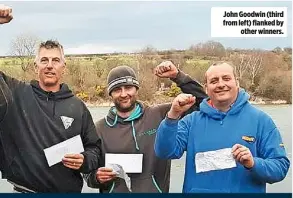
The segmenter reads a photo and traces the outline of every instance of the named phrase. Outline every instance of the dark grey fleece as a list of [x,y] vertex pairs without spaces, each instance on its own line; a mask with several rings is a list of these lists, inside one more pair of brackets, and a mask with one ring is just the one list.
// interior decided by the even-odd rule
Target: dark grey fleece
[[[161,192],[169,192],[171,161],[169,160],[163,160],[156,157],[154,150],[154,145],[157,129],[161,121],[165,118],[166,114],[170,108],[172,104],[164,104],[152,106],[148,106],[144,104],[139,103],[143,108],[143,115],[134,121],[134,127],[136,132],[136,136],[139,148],[139,152],[136,148],[135,142],[132,133],[132,129],[131,122],[125,122],[119,117],[117,124],[112,127],[108,126],[105,119],[100,119],[96,124],[97,133],[102,139],[103,154],[108,153],[126,153],[128,154],[143,153],[143,164],[142,173],[138,174],[130,174],[132,192],[154,192],[152,193]],[[172,80],[177,83],[183,92],[193,94],[197,99],[196,105],[192,109],[197,110],[199,104],[206,95],[203,90],[201,85],[182,72],[179,72],[177,78]],[[129,192],[124,181],[119,178],[105,184],[101,184],[96,180],[95,171],[85,177],[89,187],[100,188],[100,192],[108,192],[113,188],[112,192]],[[111,111],[108,112],[107,119],[109,123],[113,123],[115,119],[115,114]],[[100,164],[103,166],[106,164]]]

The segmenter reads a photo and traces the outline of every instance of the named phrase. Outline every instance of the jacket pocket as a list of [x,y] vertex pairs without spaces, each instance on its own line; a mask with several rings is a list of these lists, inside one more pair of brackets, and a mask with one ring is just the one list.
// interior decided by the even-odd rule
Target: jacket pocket
[[130,193],[130,191],[128,189],[124,180],[120,178],[118,178],[114,180],[112,184],[110,184],[110,185],[108,189],[108,190],[105,191],[105,193]]
[[139,178],[133,179],[131,181],[131,187],[133,192],[140,193],[162,193],[162,191],[161,187],[157,181],[154,175],[150,175],[148,176],[143,178]]

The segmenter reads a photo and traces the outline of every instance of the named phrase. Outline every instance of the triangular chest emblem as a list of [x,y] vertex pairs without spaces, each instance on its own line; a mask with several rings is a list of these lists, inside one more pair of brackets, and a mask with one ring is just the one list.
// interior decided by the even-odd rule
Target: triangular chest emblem
[[73,118],[68,117],[64,116],[60,116],[63,123],[65,129],[68,129],[72,124],[74,120]]

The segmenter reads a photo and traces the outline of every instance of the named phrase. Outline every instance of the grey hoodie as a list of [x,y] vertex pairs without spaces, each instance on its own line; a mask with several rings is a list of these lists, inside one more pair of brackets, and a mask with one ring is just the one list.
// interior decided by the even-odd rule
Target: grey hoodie
[[[131,186],[132,192],[151,192],[155,193],[160,192],[169,192],[171,161],[157,158],[154,151],[154,145],[157,129],[161,121],[165,118],[166,114],[171,107],[171,103],[152,106],[146,105],[140,102],[136,103],[141,106],[142,112],[141,116],[133,120],[133,128],[131,121],[125,121],[118,116],[117,123],[111,127],[107,122],[111,124],[114,123],[116,114],[111,109],[105,119],[99,120],[96,124],[97,133],[102,139],[103,156],[106,153],[143,154],[143,164],[142,173],[136,173],[128,174],[131,180]],[[176,79],[172,79],[180,87],[183,92],[193,94],[197,99],[196,103],[192,110],[197,110],[199,104],[206,96],[200,84],[193,80],[187,75],[181,72],[180,72]],[[100,192],[129,192],[125,182],[123,179],[118,178],[113,181],[101,184],[96,180],[96,171],[84,177],[85,178],[89,187],[100,188]],[[136,144],[132,132],[134,127],[136,134]],[[105,166],[104,162],[100,166]]]

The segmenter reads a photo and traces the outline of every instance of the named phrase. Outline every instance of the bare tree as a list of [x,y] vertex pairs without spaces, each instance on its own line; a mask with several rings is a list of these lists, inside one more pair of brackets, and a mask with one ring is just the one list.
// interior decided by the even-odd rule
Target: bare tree
[[249,61],[247,59],[247,55],[243,54],[239,54],[241,55],[233,55],[231,58],[232,61],[235,66],[235,71],[238,78],[241,83],[243,77],[247,71],[247,69],[249,65]]
[[255,80],[256,76],[260,73],[263,67],[263,63],[262,65],[263,59],[262,54],[258,52],[251,54],[249,60],[249,65],[248,70],[251,82],[251,85],[254,86],[255,84]]
[[28,34],[23,34],[18,36],[12,41],[11,45],[10,54],[13,56],[17,57],[20,61],[21,67],[24,72],[26,72],[29,68],[29,67],[32,62],[34,54],[35,56],[36,51],[36,47],[38,43],[38,37]]
[[160,57],[158,53],[157,49],[150,45],[147,45],[147,46],[141,49],[139,53],[141,54],[142,58],[151,60],[155,60],[160,58]]
[[226,56],[226,52],[225,48],[220,42],[212,41],[208,41],[204,43],[199,43],[190,47],[190,50],[194,51],[196,55],[201,56],[212,56],[217,57],[221,59]]

